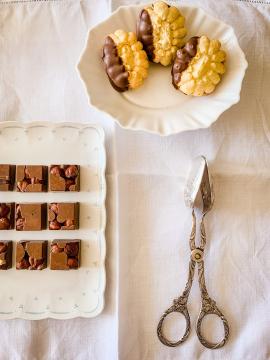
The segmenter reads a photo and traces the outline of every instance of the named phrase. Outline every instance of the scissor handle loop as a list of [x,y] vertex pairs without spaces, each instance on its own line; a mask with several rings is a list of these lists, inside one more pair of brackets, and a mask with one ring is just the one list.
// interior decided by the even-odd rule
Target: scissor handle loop
[[[196,330],[198,338],[202,345],[210,349],[218,349],[224,346],[228,339],[229,335],[229,327],[227,319],[224,316],[218,308],[215,303],[215,301],[210,298],[209,297],[209,301],[206,305],[204,304],[200,312],[197,322]],[[211,314],[213,314],[219,317],[222,321],[224,329],[224,335],[223,339],[219,342],[215,343],[210,342],[204,338],[201,332],[201,328],[202,322],[205,317]]]
[[[183,304],[179,304],[179,301],[177,298],[174,303],[169,309],[164,312],[158,324],[157,330],[157,334],[160,341],[165,345],[171,347],[175,347],[179,345],[184,342],[187,338],[190,332],[190,317],[187,308],[186,304],[182,305]],[[186,323],[186,327],[185,332],[181,339],[176,341],[172,341],[166,338],[163,331],[163,326],[165,318],[170,314],[175,312],[180,313],[185,317]]]

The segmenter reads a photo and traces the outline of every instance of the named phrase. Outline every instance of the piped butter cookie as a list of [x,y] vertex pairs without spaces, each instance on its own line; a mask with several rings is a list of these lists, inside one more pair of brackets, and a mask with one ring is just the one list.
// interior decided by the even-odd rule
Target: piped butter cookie
[[120,92],[123,92],[130,89],[135,89],[142,85],[147,76],[149,63],[146,53],[143,49],[142,43],[137,40],[135,33],[131,32],[126,32],[122,30],[118,30],[107,36],[103,48],[103,54],[102,58],[105,65],[107,75],[113,88]]
[[222,74],[224,74],[226,69],[224,63],[226,59],[226,53],[221,48],[221,44],[219,40],[211,40],[206,36],[199,37],[193,37],[188,40],[185,46],[177,51],[171,73],[172,73],[172,82],[175,88],[180,90],[187,95],[200,96],[212,93],[219,82],[220,82]]
[[137,23],[137,36],[139,41],[141,41],[145,49],[150,60],[156,63],[160,63],[165,66],[166,66],[172,63],[179,48],[184,45],[184,38],[186,35],[187,31],[185,27],[185,19],[176,7],[167,5],[165,2],[159,1],[153,4],[149,7],[144,8],[140,13]]

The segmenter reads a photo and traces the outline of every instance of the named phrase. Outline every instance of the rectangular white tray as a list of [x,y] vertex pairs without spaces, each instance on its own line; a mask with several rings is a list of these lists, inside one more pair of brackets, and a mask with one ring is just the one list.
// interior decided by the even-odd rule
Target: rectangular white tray
[[[0,319],[22,318],[27,319],[39,319],[48,318],[65,319],[77,317],[94,317],[102,311],[104,304],[104,294],[106,278],[104,265],[106,249],[105,236],[106,212],[105,208],[106,186],[105,174],[106,158],[104,143],[104,133],[101,127],[87,124],[62,123],[58,124],[44,123],[36,123],[24,124],[16,122],[0,123],[0,163],[13,164],[37,164],[41,165],[60,164],[77,164],[81,166],[81,192],[37,193],[0,192],[0,202],[80,202],[80,229],[72,231],[55,231],[45,230],[36,232],[8,230],[0,231],[0,240],[13,240],[13,268],[6,271],[0,271]],[[15,270],[15,242],[21,240],[32,240],[46,239],[50,241],[54,239],[82,239],[81,256],[81,266],[78,270],[60,271],[53,271],[48,268],[41,271]]]

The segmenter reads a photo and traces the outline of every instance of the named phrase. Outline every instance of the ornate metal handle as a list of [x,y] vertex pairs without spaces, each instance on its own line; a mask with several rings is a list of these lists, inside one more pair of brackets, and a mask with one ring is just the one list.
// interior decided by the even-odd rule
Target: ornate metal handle
[[[210,349],[216,349],[220,348],[225,345],[228,339],[229,335],[229,327],[228,323],[226,319],[222,313],[218,308],[215,301],[209,296],[206,288],[204,272],[204,260],[198,262],[198,273],[200,290],[201,290],[202,305],[201,310],[197,322],[196,332],[200,342],[206,347]],[[224,328],[224,337],[221,341],[217,343],[213,343],[209,342],[202,336],[201,329],[201,325],[204,318],[209,314],[213,314],[218,316],[222,320]]]
[[[207,298],[209,299],[204,299],[202,305],[202,306],[197,322],[196,330],[198,338],[202,345],[210,349],[217,349],[223,347],[227,341],[229,336],[229,326],[227,321],[223,314],[221,312],[216,305],[215,301],[209,297]],[[213,314],[216,315],[222,320],[224,328],[224,336],[222,340],[221,341],[217,343],[213,343],[206,340],[203,336],[201,332],[201,327],[203,319],[209,314]]]
[[[190,317],[187,308],[187,304],[188,298],[191,288],[194,276],[195,265],[195,261],[191,259],[189,264],[189,268],[188,279],[184,290],[182,295],[174,300],[172,306],[164,312],[158,324],[157,330],[157,334],[159,339],[163,344],[167,346],[174,347],[184,342],[187,338],[190,332]],[[183,336],[180,340],[173,342],[166,338],[163,332],[163,327],[164,321],[167,316],[174,312],[182,313],[186,320],[186,328],[185,332]]]
[[[181,296],[180,297],[174,300],[173,304],[169,309],[165,311],[160,320],[158,324],[157,330],[157,334],[160,341],[165,345],[171,347],[175,347],[179,345],[184,342],[187,338],[190,332],[190,317],[187,309],[187,305],[186,304],[187,300],[185,297]],[[165,318],[170,314],[175,312],[180,313],[185,317],[186,323],[186,328],[185,332],[183,336],[180,340],[173,342],[166,338],[163,332],[163,326]]]

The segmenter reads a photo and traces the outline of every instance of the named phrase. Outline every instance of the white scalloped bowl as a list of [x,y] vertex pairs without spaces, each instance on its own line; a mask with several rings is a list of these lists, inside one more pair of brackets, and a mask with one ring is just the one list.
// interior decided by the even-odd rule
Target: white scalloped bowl
[[211,95],[200,97],[186,96],[179,91],[175,90],[171,83],[170,67],[165,67],[155,64],[150,65],[148,78],[140,88],[122,93],[118,93],[111,86],[104,69],[101,57],[101,51],[106,35],[120,28],[129,31],[136,31],[136,20],[142,5],[120,7],[105,20],[90,30],[86,44],[78,64],[78,68],[81,78],[85,85],[89,97],[90,103],[98,109],[111,115],[120,126],[132,130],[141,130],[162,135],[168,135],[190,130],[208,127],[227,109],[240,100],[240,91],[247,64],[245,56],[238,43],[236,36],[232,27],[217,19],[207,14],[200,8],[188,6],[181,7],[181,11],[186,18],[186,24],[188,31],[187,39],[192,36],[205,34],[210,38],[219,39],[227,54],[227,70],[220,83]]

